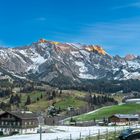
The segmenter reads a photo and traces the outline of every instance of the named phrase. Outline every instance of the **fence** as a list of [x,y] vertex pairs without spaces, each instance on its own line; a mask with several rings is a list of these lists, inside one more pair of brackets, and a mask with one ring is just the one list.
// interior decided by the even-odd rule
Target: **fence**
[[[121,132],[121,131],[126,129],[129,128],[134,128],[132,129],[140,128],[140,126],[136,126],[138,125],[134,126],[117,126],[111,127],[113,126],[109,127],[78,127],[76,130],[76,127],[69,127],[65,126],[63,129],[63,130],[60,130],[60,134],[58,131],[56,133],[52,134],[53,136],[54,137],[50,140],[63,140],[61,139],[66,140],[117,140],[117,138]],[[47,140],[47,136],[46,139],[42,139],[44,140]],[[46,136],[49,134],[47,132]],[[64,132],[62,131],[64,130],[65,130]],[[45,133],[44,135],[45,136]]]

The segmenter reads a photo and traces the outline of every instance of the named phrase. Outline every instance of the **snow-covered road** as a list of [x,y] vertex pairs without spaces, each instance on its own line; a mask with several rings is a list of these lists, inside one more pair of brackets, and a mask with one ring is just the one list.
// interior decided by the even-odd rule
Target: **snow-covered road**
[[[81,138],[79,137],[84,138],[90,136],[88,135],[93,136],[100,134],[98,133],[103,134],[107,132],[107,131],[110,132],[121,130],[125,129],[123,128],[128,128],[128,126],[124,127],[121,126],[115,127],[110,126],[112,127],[95,126],[87,127],[81,127],[65,126],[46,126],[47,130],[51,132],[47,133],[43,133],[42,136],[42,140],[70,140],[68,139],[75,140]],[[18,135],[6,137],[0,138],[0,140],[39,140],[39,134],[30,134],[28,135]],[[140,129],[140,126],[137,126],[138,129],[139,127]],[[132,127],[134,127],[136,128],[135,126]]]

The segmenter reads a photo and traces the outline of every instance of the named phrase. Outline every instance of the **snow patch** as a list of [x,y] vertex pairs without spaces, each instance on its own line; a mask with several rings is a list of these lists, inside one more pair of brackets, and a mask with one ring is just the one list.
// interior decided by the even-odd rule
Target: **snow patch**
[[79,77],[79,78],[86,79],[95,79],[97,77],[94,77],[90,74],[86,73],[88,72],[88,69],[83,62],[76,61],[75,63],[78,67],[79,65],[79,72],[80,70]]
[[140,68],[140,63],[139,63],[136,61],[128,61],[127,64],[128,62],[128,67],[131,68],[137,69]]
[[123,69],[122,71],[124,75],[123,79],[122,77],[121,80],[134,79],[140,79],[140,73],[138,72],[128,72],[127,70]]

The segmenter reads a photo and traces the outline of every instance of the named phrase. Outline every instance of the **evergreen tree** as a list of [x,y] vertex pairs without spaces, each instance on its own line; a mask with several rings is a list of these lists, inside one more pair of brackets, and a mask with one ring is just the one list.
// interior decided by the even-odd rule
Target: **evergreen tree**
[[17,93],[15,96],[16,103],[20,103],[21,102],[20,97],[20,95],[19,97]]
[[27,100],[25,104],[26,105],[27,105],[31,104],[31,100],[29,95],[27,96]]
[[43,95],[41,93],[40,99],[44,98],[43,97]]
[[52,95],[53,99],[54,98],[56,97],[56,93],[55,90],[53,90]]
[[12,104],[14,103],[14,95],[12,94],[10,98],[10,99],[9,103]]
[[40,100],[38,96],[37,99],[38,102]]

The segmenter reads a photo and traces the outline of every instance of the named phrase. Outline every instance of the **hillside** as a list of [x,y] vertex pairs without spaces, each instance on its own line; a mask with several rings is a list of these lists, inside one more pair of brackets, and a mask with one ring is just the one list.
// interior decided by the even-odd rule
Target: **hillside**
[[[29,92],[25,92],[11,93],[7,92],[7,94],[3,94],[0,99],[0,108],[4,110],[19,110],[17,109],[23,110],[27,110],[35,112],[47,112],[49,107],[54,106],[56,110],[59,110],[59,113],[64,115],[65,114],[72,109],[72,114],[74,115],[79,114],[90,111],[97,108],[101,107],[105,105],[106,106],[114,104],[116,104],[116,101],[118,97],[112,96],[109,97],[105,95],[94,93],[90,93],[82,91],[72,90],[57,90],[56,88],[52,88],[47,86],[47,90],[46,88],[45,91],[34,90]],[[12,91],[18,91],[18,89],[16,88]]]
[[84,114],[76,117],[75,116],[76,120],[81,121],[87,121],[95,119],[100,119],[107,118],[107,117],[112,115],[115,114],[133,114],[140,113],[140,104],[124,104],[120,105],[116,105],[108,107],[102,108],[98,110],[95,112],[87,114]]
[[[15,96],[14,97],[18,95],[19,98],[20,96],[20,104],[19,102],[17,107],[16,100],[14,104],[11,104],[12,111],[13,110],[17,108],[24,109],[28,109],[28,110],[36,112],[37,111],[47,111],[47,108],[52,105],[54,104],[56,108],[60,107],[63,110],[67,110],[68,107],[71,106],[75,108],[75,109],[83,107],[87,105],[87,102],[81,99],[77,98],[83,96],[84,98],[85,94],[84,92],[75,91],[71,92],[71,96],[70,93],[68,91],[64,91],[61,95],[61,96],[56,95],[56,97],[52,99],[48,99],[48,93],[47,93],[43,91],[33,91],[29,93],[19,93],[17,94],[15,93],[9,96],[9,95],[5,97],[0,98],[0,102],[9,103],[10,101],[11,96]],[[30,96],[31,103],[30,104],[25,106],[25,104],[27,100],[28,96]]]

